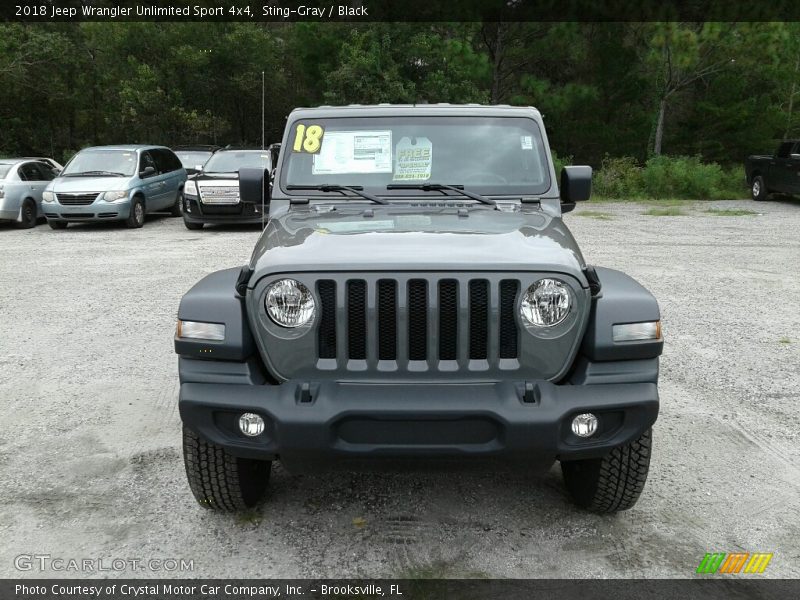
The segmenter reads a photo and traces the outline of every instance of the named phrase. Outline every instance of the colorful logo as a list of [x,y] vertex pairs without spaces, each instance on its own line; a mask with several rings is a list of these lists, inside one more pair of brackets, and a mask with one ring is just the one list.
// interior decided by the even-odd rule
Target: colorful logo
[[773,557],[773,553],[706,553],[704,557],[697,568],[696,573],[701,574],[708,574],[721,573],[728,574],[751,573],[763,573]]

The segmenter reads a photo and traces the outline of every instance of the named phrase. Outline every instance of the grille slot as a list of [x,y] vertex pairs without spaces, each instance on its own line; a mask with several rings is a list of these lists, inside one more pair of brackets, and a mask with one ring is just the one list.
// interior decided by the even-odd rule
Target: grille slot
[[488,282],[484,280],[472,280],[469,284],[469,328],[470,342],[469,357],[473,360],[488,359],[488,333],[489,311]]
[[336,285],[334,281],[328,280],[318,281],[318,292],[321,301],[320,322],[320,326],[318,332],[319,358],[324,359],[329,359],[336,358],[336,301],[335,297],[336,289]]
[[67,206],[79,206],[90,205],[96,200],[100,193],[95,192],[93,193],[57,193],[56,195],[60,204]]
[[409,360],[427,360],[427,333],[428,327],[427,310],[428,306],[427,297],[427,281],[419,279],[409,280],[408,287],[408,330]]
[[377,285],[378,289],[377,297],[378,319],[377,323],[378,329],[378,360],[397,360],[397,283],[392,280],[380,280]]
[[500,283],[500,315],[499,336],[500,340],[499,347],[499,358],[504,359],[512,359],[518,357],[518,331],[515,318],[515,307],[519,286],[519,282],[515,280],[502,280]]
[[348,281],[347,286],[348,332],[348,356],[350,360],[366,360],[366,281]]
[[456,360],[458,347],[458,283],[454,280],[441,280],[439,286],[439,360]]

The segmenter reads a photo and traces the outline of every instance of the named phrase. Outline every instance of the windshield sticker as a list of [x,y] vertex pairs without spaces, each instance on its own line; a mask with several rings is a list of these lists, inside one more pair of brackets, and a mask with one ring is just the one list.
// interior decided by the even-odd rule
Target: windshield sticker
[[427,137],[404,137],[397,143],[396,154],[396,165],[393,180],[398,181],[422,181],[430,179],[432,163],[432,143]]
[[390,173],[392,169],[391,130],[383,131],[338,131],[326,133],[319,153],[313,156],[312,171],[313,175],[330,174],[373,173]]
[[393,220],[368,221],[347,221],[326,223],[325,228],[328,232],[337,233],[346,233],[365,232],[385,230],[391,230],[395,228],[395,224]]
[[293,152],[304,152],[314,154],[318,153],[320,150],[324,133],[324,130],[322,126],[314,124],[307,127],[303,124],[298,124],[297,126],[293,148]]
[[533,140],[532,136],[528,135],[520,135],[521,145],[521,150],[533,150]]

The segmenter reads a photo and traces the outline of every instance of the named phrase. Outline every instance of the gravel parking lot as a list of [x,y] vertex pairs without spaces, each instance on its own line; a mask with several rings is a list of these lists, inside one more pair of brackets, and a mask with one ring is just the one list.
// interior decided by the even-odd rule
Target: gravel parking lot
[[[469,473],[339,474],[297,477],[275,469],[268,504],[248,515],[216,515],[197,506],[188,489],[181,460],[177,365],[172,340],[179,297],[200,278],[215,269],[246,263],[259,229],[211,229],[188,232],[179,219],[152,216],[141,231],[114,226],[74,226],[56,233],[43,224],[29,231],[0,226],[0,403],[0,476],[5,497],[0,509],[0,577],[82,576],[82,572],[17,571],[15,556],[38,553],[68,559],[193,559],[192,577],[486,576],[491,577],[691,577],[705,552],[775,552],[765,577],[800,577],[800,239],[800,201],[732,202],[694,204],[679,209],[685,216],[645,216],[650,204],[584,204],[566,218],[590,263],[625,270],[649,288],[661,302],[666,341],[661,383],[662,412],[654,432],[654,458],[644,495],[633,510],[610,517],[584,513],[569,505],[557,465],[543,476]],[[176,576],[177,572],[128,570],[103,575]]]

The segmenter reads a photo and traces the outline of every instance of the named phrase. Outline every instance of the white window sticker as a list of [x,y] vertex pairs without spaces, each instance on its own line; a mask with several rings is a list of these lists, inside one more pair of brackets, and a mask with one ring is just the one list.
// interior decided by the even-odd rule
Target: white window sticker
[[428,138],[422,137],[404,137],[397,143],[396,154],[396,162],[393,180],[398,181],[422,181],[430,179],[432,163],[432,143]]
[[334,233],[347,233],[366,232],[387,230],[391,230],[395,228],[395,223],[391,220],[385,220],[373,221],[369,220],[357,222],[351,221],[335,222],[325,223],[324,228],[328,231]]
[[322,146],[318,154],[313,155],[312,171],[313,175],[332,174],[365,173],[387,173],[392,171],[392,153],[391,130],[383,131],[326,131],[322,142]]
[[521,144],[521,150],[533,150],[533,141],[532,136],[525,135],[520,136]]

